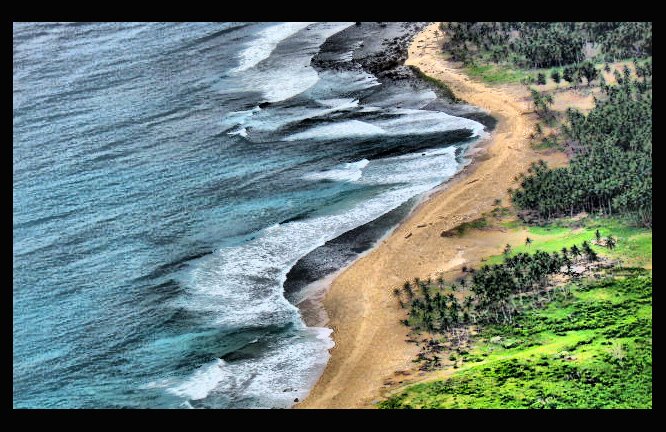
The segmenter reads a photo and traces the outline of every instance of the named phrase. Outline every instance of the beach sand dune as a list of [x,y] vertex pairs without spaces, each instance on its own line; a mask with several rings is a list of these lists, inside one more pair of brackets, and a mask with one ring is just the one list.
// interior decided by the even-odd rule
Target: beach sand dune
[[540,154],[530,148],[528,136],[533,129],[536,118],[530,110],[529,96],[525,88],[517,85],[492,87],[470,79],[457,67],[443,58],[439,48],[442,35],[436,22],[427,27],[413,39],[406,64],[416,66],[427,74],[446,83],[458,97],[491,113],[498,121],[496,129],[472,153],[473,162],[420,205],[387,239],[340,274],[333,282],[323,302],[330,319],[329,325],[334,331],[335,346],[325,371],[309,396],[295,408],[368,408],[398,386],[427,377],[415,370],[412,361],[419,350],[415,344],[407,342],[407,329],[399,321],[405,318],[405,310],[399,308],[392,294],[392,289],[417,276],[424,278],[442,272],[450,279],[458,273],[462,265],[478,266],[482,257],[499,253],[507,242],[524,242],[524,237],[512,239],[506,237],[521,235],[496,231],[473,232],[462,237],[441,237],[441,233],[492,209],[495,198],[509,203],[507,188],[514,186],[513,176],[526,170],[531,162],[542,158],[554,166],[566,164],[566,158],[562,153]]

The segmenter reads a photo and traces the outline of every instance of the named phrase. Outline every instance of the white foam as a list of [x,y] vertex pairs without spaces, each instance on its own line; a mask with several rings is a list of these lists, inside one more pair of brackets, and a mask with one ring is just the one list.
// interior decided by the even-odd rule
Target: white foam
[[[383,111],[391,118],[380,120],[369,120],[365,121],[353,120],[347,120],[321,126],[316,126],[301,132],[296,133],[283,138],[284,141],[305,140],[309,139],[326,140],[378,135],[409,136],[465,129],[471,130],[473,136],[477,137],[484,134],[484,126],[478,122],[465,118],[452,116],[442,112],[411,109],[387,109]],[[372,107],[370,107],[364,111],[373,111]]]
[[252,109],[248,110],[238,111],[233,111],[226,114],[223,118],[220,125],[224,128],[230,128],[238,125],[242,125],[249,121],[255,114],[261,111],[261,108],[257,106]]
[[234,131],[228,132],[228,135],[239,135],[243,137],[247,137],[248,134],[246,128],[241,128],[241,129]]
[[358,99],[348,98],[332,98],[330,99],[324,99],[316,100],[316,102],[322,105],[339,110],[349,109],[358,107],[359,103]]
[[270,102],[277,102],[291,98],[303,92],[314,85],[319,79],[317,72],[307,65],[302,65],[301,69],[277,69],[272,71],[268,79],[259,83],[257,87],[263,90],[263,95],[266,100]]
[[443,132],[460,129],[470,129],[475,137],[482,134],[484,126],[476,121],[460,117],[449,115],[443,112],[411,109],[398,109],[391,109],[386,111],[394,116],[391,119],[378,121],[374,124],[384,129],[389,133],[395,135],[410,135],[428,133]]
[[378,184],[398,184],[402,183],[411,184],[423,184],[425,189],[435,187],[442,180],[455,174],[458,167],[455,157],[456,147],[452,146],[441,149],[427,150],[413,154],[403,155],[377,160],[364,170],[362,178],[357,181],[360,183],[373,185]]
[[178,385],[167,389],[170,393],[192,400],[198,400],[207,397],[211,390],[217,387],[219,383],[230,376],[229,371],[225,369],[225,363],[222,359],[217,359],[210,364],[205,365],[199,368],[190,378]]
[[357,120],[346,120],[348,121],[338,122],[321,126],[317,126],[301,132],[286,137],[282,140],[288,141],[314,139],[323,140],[335,139],[349,137],[357,137],[382,135],[387,132],[382,128],[374,125],[370,123]]
[[[299,25],[288,27],[292,32],[287,37],[294,37],[293,52],[283,52],[281,56],[270,56],[277,45],[270,45],[270,49],[253,49],[252,58],[261,58],[257,62],[248,60],[247,64],[252,64],[250,68],[242,69],[243,73],[241,82],[236,84],[249,91],[260,91],[268,102],[279,102],[295,96],[307,90],[315,85],[319,79],[317,72],[310,66],[310,61],[328,37],[354,24],[334,22],[332,23],[318,23],[311,25],[310,30],[306,35],[296,35],[305,25],[298,29]],[[267,63],[254,67],[264,59]],[[238,68],[231,75],[238,74]],[[284,36],[281,40],[287,39]],[[306,23],[296,23],[301,25]]]
[[191,407],[190,401],[205,399],[213,393],[220,394],[234,402],[238,400],[253,399],[252,407],[263,408],[279,407],[286,408],[291,406],[295,397],[304,398],[325,366],[329,357],[328,350],[334,346],[331,337],[332,329],[315,327],[304,329],[302,334],[271,341],[272,346],[263,353],[260,358],[239,360],[229,363],[219,359],[202,366],[189,376],[175,383],[173,378],[167,384],[166,379],[143,387],[152,388],[165,387],[167,392],[185,399],[183,407]]
[[309,118],[325,116],[332,113],[357,110],[358,108],[358,100],[347,98],[337,98],[335,99],[316,100],[323,107],[319,108],[312,108],[300,106],[296,106],[283,108],[277,108],[273,110],[266,110],[251,117],[245,118],[243,124],[257,131],[271,132],[290,124],[297,123]]
[[305,175],[304,178],[310,180],[321,180],[325,179],[339,181],[347,181],[351,182],[359,180],[363,174],[363,170],[370,162],[366,159],[351,163],[345,163],[338,167],[329,170],[312,173]]
[[[333,74],[329,71],[323,71],[314,85],[309,88],[310,95],[320,107],[313,107],[301,105],[295,105],[284,107],[279,106],[264,110],[257,107],[251,110],[233,112],[226,114],[222,121],[222,127],[229,128],[239,125],[261,132],[273,132],[283,127],[311,118],[320,117],[339,112],[353,111],[366,112],[381,110],[377,107],[359,106],[358,99],[343,97],[351,92],[360,91],[380,84],[375,77],[364,72],[358,71],[341,71]],[[243,84],[228,82],[230,86],[237,85],[234,91],[240,91],[244,88],[258,90],[274,85],[269,78],[257,72],[245,75]],[[276,99],[280,99],[283,95],[268,91]],[[290,94],[296,91],[293,87],[289,87],[284,91]],[[293,76],[287,76],[286,81],[292,81]],[[296,85],[300,86],[303,84],[295,81]],[[229,91],[228,87],[223,91]]]
[[235,73],[245,71],[253,67],[263,60],[269,57],[272,52],[281,41],[297,33],[312,23],[308,22],[288,22],[275,25],[267,28],[258,33],[255,39],[247,43],[247,47],[239,53],[240,63],[232,72]]

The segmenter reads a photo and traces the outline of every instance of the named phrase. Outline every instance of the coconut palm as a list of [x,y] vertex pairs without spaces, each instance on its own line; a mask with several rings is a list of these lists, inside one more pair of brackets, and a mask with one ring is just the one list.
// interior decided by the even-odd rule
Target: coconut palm
[[582,255],[580,250],[576,244],[572,245],[570,251],[572,255],[576,258],[578,258]]
[[586,255],[587,259],[590,261],[595,261],[599,258],[598,257],[596,253],[591,247],[587,241],[584,241],[582,244],[583,250]]
[[613,250],[616,246],[617,242],[615,238],[613,236],[609,235],[606,239],[606,244],[605,242],[606,247],[610,250]]
[[414,297],[414,294],[411,285],[412,284],[408,281],[406,281],[403,286],[403,289],[405,293],[406,293],[409,300],[410,301],[412,301]]

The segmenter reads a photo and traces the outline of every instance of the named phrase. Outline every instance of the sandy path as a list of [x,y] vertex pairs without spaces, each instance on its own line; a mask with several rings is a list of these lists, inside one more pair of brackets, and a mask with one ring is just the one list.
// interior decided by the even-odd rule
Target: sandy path
[[[528,113],[527,92],[519,86],[490,87],[470,79],[439,55],[435,32],[437,25],[433,24],[417,35],[409,49],[407,64],[415,65],[429,75],[445,82],[460,99],[490,111],[498,120],[497,128],[476,152],[475,161],[421,205],[399,228],[374,250],[356,262],[334,280],[324,300],[324,305],[330,317],[329,325],[334,331],[335,346],[331,352],[331,358],[322,376],[307,398],[296,408],[369,408],[395,386],[397,379],[406,382],[423,378],[413,370],[412,360],[419,349],[406,341],[407,329],[398,322],[406,316],[392,295],[392,289],[415,276],[426,277],[440,271],[447,272],[450,280],[463,263],[477,266],[481,257],[499,253],[509,237],[521,235],[494,231],[472,233],[461,238],[442,238],[439,233],[493,209],[493,202],[497,197],[508,203],[507,188],[513,185],[514,175],[525,170],[533,160],[544,158],[554,165],[560,165],[565,160],[563,154],[540,155],[530,149],[527,136],[533,130],[534,116]],[[408,371],[409,376],[397,375],[395,371]],[[390,379],[394,385],[384,385]]]

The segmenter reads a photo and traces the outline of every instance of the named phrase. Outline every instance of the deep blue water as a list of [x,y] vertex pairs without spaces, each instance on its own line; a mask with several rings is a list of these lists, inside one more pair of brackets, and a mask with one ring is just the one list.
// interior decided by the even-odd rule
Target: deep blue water
[[[285,407],[304,397],[323,369],[332,343],[329,329],[305,327],[296,306],[285,299],[282,286],[287,273],[299,258],[331,239],[371,221],[446,180],[460,168],[459,151],[473,140],[450,137],[474,138],[484,129],[478,122],[423,108],[436,97],[430,90],[382,93],[385,84],[363,71],[316,71],[309,63],[325,40],[353,23],[278,24],[210,23],[15,23],[13,46],[13,401],[15,407]],[[340,52],[340,62],[349,61],[350,53]]]

